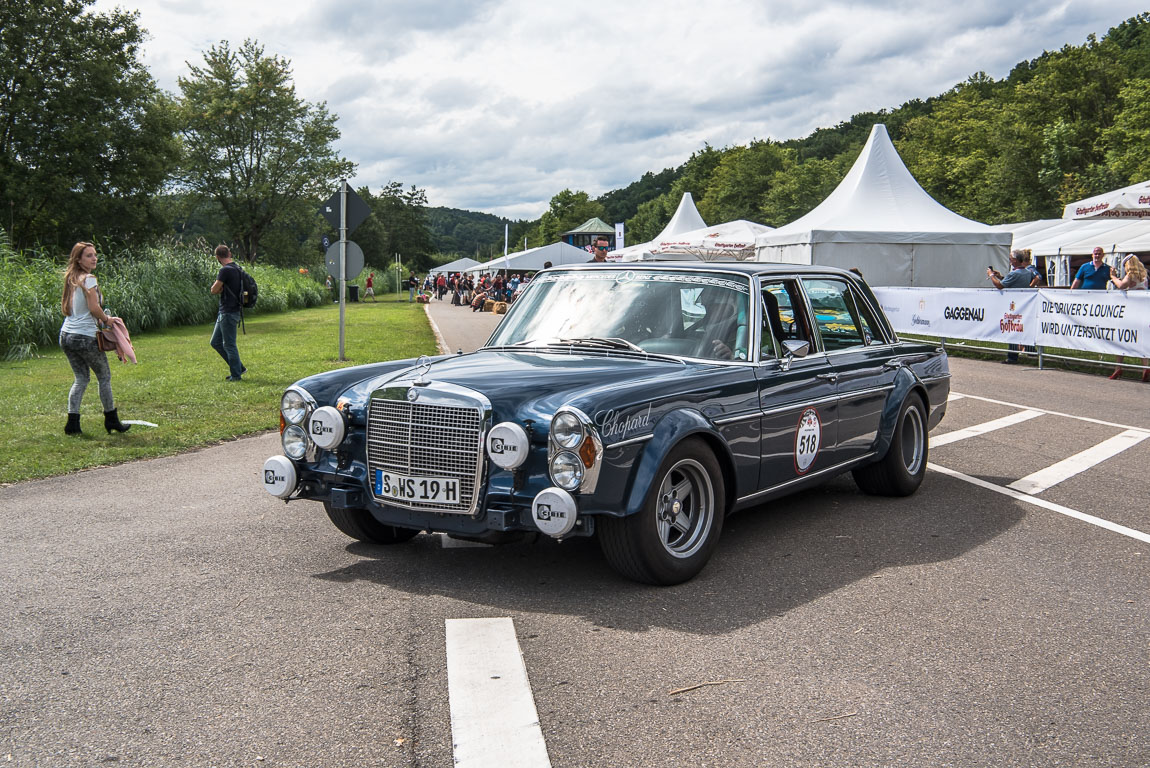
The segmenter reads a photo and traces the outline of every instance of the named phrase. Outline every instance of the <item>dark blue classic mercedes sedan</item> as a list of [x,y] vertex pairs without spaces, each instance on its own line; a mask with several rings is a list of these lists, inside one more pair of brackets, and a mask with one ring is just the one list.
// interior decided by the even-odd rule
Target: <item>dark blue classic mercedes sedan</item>
[[945,415],[950,377],[945,352],[934,345],[898,340],[867,284],[843,270],[789,265],[702,262],[589,264],[548,270],[537,275],[484,347],[475,353],[364,365],[312,376],[289,386],[281,401],[282,454],[264,463],[264,488],[277,498],[319,500],[335,526],[352,538],[377,544],[399,544],[424,531],[492,543],[538,532],[557,538],[596,535],[608,562],[628,579],[669,586],[697,575],[713,552],[726,516],[848,471],[866,493],[906,496],[918,489],[927,468],[928,433]]

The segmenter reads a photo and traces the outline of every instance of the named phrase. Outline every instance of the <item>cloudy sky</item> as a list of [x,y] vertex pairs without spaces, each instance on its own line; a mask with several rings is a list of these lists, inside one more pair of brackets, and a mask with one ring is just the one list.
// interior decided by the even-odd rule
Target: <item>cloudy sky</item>
[[339,152],[359,165],[353,184],[375,189],[392,180],[426,189],[430,204],[484,211],[514,218],[538,218],[554,194],[567,187],[597,195],[637,180],[643,173],[679,165],[706,142],[719,148],[758,139],[789,139],[838,123],[859,112],[895,107],[907,100],[938,95],[977,71],[1003,78],[1015,64],[1070,43],[1076,45],[1147,9],[1132,1],[955,0],[828,0],[807,4],[778,0],[711,0],[707,3],[657,0],[555,2],[532,0],[96,0],[97,11],[119,6],[138,11],[141,25],[150,33],[144,59],[162,88],[176,93],[178,80],[209,46],[225,39],[237,46],[248,36],[292,62],[298,93],[310,102],[324,101],[340,119]]

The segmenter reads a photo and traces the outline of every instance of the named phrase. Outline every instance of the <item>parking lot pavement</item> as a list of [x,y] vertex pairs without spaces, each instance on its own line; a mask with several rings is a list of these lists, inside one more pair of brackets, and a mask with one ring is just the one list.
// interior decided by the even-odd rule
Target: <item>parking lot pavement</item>
[[[260,490],[258,468],[279,447],[272,434],[181,455],[0,488],[0,616],[0,762],[12,765],[439,766],[483,753],[473,729],[453,730],[452,714],[489,703],[497,727],[517,723],[547,750],[533,765],[882,766],[1140,766],[1150,764],[1150,645],[1150,545],[1133,534],[1150,532],[1145,491],[1150,425],[1144,384],[954,359],[953,400],[932,439],[931,468],[920,492],[903,500],[864,496],[848,477],[729,518],[715,560],[690,583],[662,590],[621,581],[606,565],[593,541],[539,541],[496,547],[447,547],[441,537],[423,535],[400,547],[371,547],[343,538],[316,503],[281,503]],[[463,679],[448,670],[460,647],[492,666],[487,674]],[[485,655],[469,629],[497,625]],[[497,750],[487,765],[511,765]]]

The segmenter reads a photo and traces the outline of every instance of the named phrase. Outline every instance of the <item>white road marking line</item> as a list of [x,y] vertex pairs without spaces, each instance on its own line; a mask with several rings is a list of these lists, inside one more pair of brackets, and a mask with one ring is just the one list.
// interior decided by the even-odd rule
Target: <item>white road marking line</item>
[[1026,503],[1034,505],[1114,532],[1150,544],[1150,534],[1115,523],[1006,487],[997,485],[929,462],[927,468]]
[[961,394],[950,392],[948,395],[948,402],[950,402],[962,399],[966,396]]
[[1150,437],[1150,433],[1138,430],[1128,430],[1043,469],[1008,484],[1008,487],[1027,494],[1037,494],[1114,456]]
[[488,618],[484,619],[446,619],[446,649],[454,763],[459,768],[551,768],[526,671],[511,618]]
[[1068,418],[1125,430],[1129,429],[1147,431],[1145,428],[1105,421],[1088,417],[1084,417],[1050,410],[1027,405],[1009,402],[975,395],[961,395],[965,398],[1022,409],[1033,410],[1044,414]]
[[430,313],[430,304],[429,302],[424,305],[425,314],[428,320],[434,336],[439,354],[450,354],[450,350],[442,333]]
[[930,437],[929,442],[930,448],[935,448],[965,439],[980,435],[1029,420],[1042,415],[1042,411],[1034,410],[1025,410],[1020,412],[1006,416],[981,424]]

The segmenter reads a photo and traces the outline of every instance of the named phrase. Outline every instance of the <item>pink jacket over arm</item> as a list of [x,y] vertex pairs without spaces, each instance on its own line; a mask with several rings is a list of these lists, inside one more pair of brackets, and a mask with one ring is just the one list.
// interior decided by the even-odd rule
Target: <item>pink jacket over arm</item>
[[137,363],[137,361],[127,328],[122,319],[118,317],[110,317],[107,329],[101,332],[111,339],[115,346],[117,355],[121,362],[128,362]]

